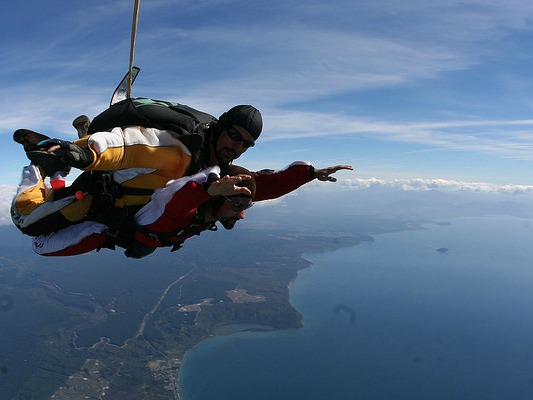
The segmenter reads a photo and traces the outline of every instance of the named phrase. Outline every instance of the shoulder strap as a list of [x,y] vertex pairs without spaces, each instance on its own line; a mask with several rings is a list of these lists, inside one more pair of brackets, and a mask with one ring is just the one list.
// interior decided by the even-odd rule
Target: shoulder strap
[[137,225],[136,230],[151,239],[159,242],[164,246],[173,246],[172,252],[180,248],[183,241],[191,236],[197,235],[206,230],[216,231],[217,229],[215,222],[205,222],[203,210],[198,209],[194,219],[187,227],[180,227],[168,232],[163,232],[155,233],[142,226]]
[[217,120],[211,115],[195,109],[186,105],[166,101],[143,98],[131,99],[129,98],[113,105],[103,112],[94,118],[89,127],[88,132],[90,134],[101,131],[106,131],[116,127],[133,126],[140,126],[171,130],[181,136],[193,135],[198,134],[202,135],[209,125]]

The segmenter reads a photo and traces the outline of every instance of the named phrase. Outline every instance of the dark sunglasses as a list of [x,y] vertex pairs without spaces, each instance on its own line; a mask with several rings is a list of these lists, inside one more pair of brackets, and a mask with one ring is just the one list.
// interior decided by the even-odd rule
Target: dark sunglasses
[[249,197],[244,196],[240,195],[237,195],[233,196],[223,196],[226,200],[232,203],[231,208],[234,211],[241,211],[246,210],[252,207],[253,205],[252,199]]
[[255,145],[254,141],[246,140],[243,137],[236,129],[230,126],[231,127],[226,128],[227,133],[230,138],[234,141],[238,142],[242,142],[243,147],[245,148],[249,148],[254,146]]

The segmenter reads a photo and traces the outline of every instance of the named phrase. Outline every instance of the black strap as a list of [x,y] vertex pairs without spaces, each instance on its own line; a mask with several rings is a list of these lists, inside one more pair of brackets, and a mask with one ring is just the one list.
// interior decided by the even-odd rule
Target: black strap
[[160,243],[164,246],[173,246],[171,251],[175,251],[182,247],[182,242],[187,238],[191,236],[197,235],[206,230],[216,231],[218,228],[215,222],[211,221],[205,223],[205,219],[203,207],[198,207],[195,218],[188,226],[177,228],[171,231],[165,232],[159,232],[155,233],[150,231],[144,226],[137,226],[136,230],[147,237]]
[[150,196],[154,193],[153,189],[126,187],[113,180],[112,172],[108,171],[91,171],[93,178],[93,195],[96,197],[100,197],[100,200],[104,202],[109,202],[114,205],[115,200],[120,198],[125,195],[142,196]]
[[155,191],[151,189],[139,188],[127,187],[117,184],[119,187],[120,193],[123,195],[144,196],[151,196],[154,192]]

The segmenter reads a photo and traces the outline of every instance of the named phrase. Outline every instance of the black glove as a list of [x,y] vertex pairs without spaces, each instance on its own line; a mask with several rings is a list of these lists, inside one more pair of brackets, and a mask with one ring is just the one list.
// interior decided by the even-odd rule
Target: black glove
[[92,151],[86,147],[80,147],[71,142],[57,139],[51,139],[38,143],[42,148],[47,149],[57,145],[61,147],[51,152],[66,164],[80,169],[87,167],[95,160]]
[[133,240],[135,241],[127,247],[125,251],[125,256],[131,258],[139,259],[149,255],[153,253],[156,249],[155,247],[151,247],[143,244],[137,241],[137,240]]

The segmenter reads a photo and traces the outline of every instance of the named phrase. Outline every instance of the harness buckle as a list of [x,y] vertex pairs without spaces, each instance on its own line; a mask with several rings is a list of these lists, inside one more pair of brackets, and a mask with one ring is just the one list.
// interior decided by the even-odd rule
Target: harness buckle
[[111,227],[108,227],[106,231],[106,235],[111,237],[115,239],[117,238],[119,232],[118,229],[111,229]]
[[107,172],[101,172],[97,174],[94,180],[95,190],[95,194],[98,198],[103,204],[110,205],[114,204],[115,199],[120,198],[121,194],[117,184],[113,180],[111,173],[106,171]]
[[146,232],[145,234],[151,239],[158,242],[162,242],[161,241],[158,235],[154,233],[150,232]]

